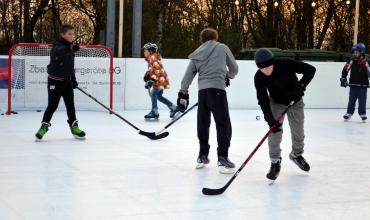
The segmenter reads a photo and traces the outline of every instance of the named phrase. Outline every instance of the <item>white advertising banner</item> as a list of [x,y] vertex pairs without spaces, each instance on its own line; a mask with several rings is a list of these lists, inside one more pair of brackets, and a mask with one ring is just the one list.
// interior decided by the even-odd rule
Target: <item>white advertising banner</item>
[[[109,58],[92,58],[94,57],[83,58],[77,57],[75,60],[75,67],[76,77],[80,87],[89,93],[97,99],[109,107],[110,90],[109,87],[110,78],[109,73]],[[43,57],[27,56],[25,59],[25,86],[24,90],[25,94],[25,108],[45,108],[47,105],[47,65],[49,62],[50,57]],[[120,60],[115,60],[113,67],[114,72],[113,77],[113,105],[114,109],[123,109],[124,75],[124,59]],[[77,109],[82,110],[105,110],[88,97],[77,90],[75,90],[75,104]],[[64,105],[60,105],[60,109],[64,109]]]

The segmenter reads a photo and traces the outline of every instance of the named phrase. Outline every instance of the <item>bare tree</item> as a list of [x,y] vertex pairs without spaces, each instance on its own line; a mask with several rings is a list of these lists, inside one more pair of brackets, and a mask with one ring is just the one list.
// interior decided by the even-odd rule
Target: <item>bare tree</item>
[[94,28],[94,38],[93,43],[95,44],[99,43],[99,41],[100,31],[104,30],[104,29],[106,22],[106,13],[107,1],[105,0],[70,0],[70,4],[78,10],[86,15],[92,24]]
[[39,0],[35,2],[35,4],[32,16],[30,16],[31,7],[30,6],[30,1],[26,0],[24,0],[24,32],[23,41],[26,42],[34,42],[34,39],[33,35],[36,24],[40,17],[46,12],[50,9],[49,6],[49,0]]

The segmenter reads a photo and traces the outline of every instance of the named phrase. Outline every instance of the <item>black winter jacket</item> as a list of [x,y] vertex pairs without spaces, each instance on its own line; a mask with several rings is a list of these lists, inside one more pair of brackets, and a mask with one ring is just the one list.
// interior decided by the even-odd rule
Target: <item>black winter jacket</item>
[[364,58],[366,59],[355,60],[351,60],[346,63],[342,71],[342,78],[346,78],[347,77],[349,72],[351,72],[349,80],[349,86],[352,87],[368,87],[369,85],[369,80],[370,74],[369,63],[368,59]]
[[[273,64],[274,68],[272,74],[269,76],[263,74],[259,69],[256,73],[254,79],[257,95],[258,103],[261,107],[264,114],[265,120],[267,121],[273,117],[270,104],[270,98],[276,103],[287,105],[294,100],[294,94],[295,90],[298,86],[302,86],[305,88],[311,81],[316,71],[316,68],[309,64],[294,60],[290,59],[275,59]],[[296,73],[303,74],[303,76],[299,81]]]
[[72,49],[72,43],[68,42],[64,39],[60,39],[53,44],[53,48],[51,49],[50,58],[50,63],[47,67],[48,74],[49,74],[51,78],[55,79],[59,79],[65,81],[75,81],[74,59],[75,55]]

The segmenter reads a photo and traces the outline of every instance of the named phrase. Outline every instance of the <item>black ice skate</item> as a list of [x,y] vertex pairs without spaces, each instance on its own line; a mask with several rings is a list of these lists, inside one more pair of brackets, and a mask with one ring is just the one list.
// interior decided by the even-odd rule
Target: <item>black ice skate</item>
[[197,164],[196,169],[200,169],[205,167],[210,162],[208,156],[206,155],[199,155],[197,159]]
[[269,171],[266,176],[269,181],[269,185],[273,184],[275,180],[276,180],[279,175],[281,168],[281,159],[282,161],[281,157],[279,160],[275,162],[271,162],[271,166]]
[[296,154],[290,153],[289,157],[298,167],[304,171],[309,172],[310,168],[309,164],[306,161],[304,157],[300,155],[298,156],[294,155]]
[[345,121],[349,121],[351,119],[352,115],[352,114],[347,113],[343,116],[344,120]]
[[228,159],[228,157],[220,156],[218,158],[218,163],[217,163],[219,168],[219,172],[223,174],[233,174],[234,172],[235,164]]
[[361,118],[364,123],[366,122],[367,118],[367,116],[365,115],[360,115]]
[[144,116],[145,120],[152,121],[150,120],[154,120],[154,121],[159,119],[159,113],[157,112],[152,111],[150,112],[146,115]]

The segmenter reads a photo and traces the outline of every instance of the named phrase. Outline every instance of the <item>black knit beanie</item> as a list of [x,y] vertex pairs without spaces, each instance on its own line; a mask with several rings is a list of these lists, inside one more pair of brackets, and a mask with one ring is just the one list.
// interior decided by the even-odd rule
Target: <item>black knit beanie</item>
[[274,58],[273,54],[269,49],[265,48],[261,48],[257,50],[255,54],[254,59],[256,63],[257,67],[261,69],[272,65],[273,64],[273,60]]

